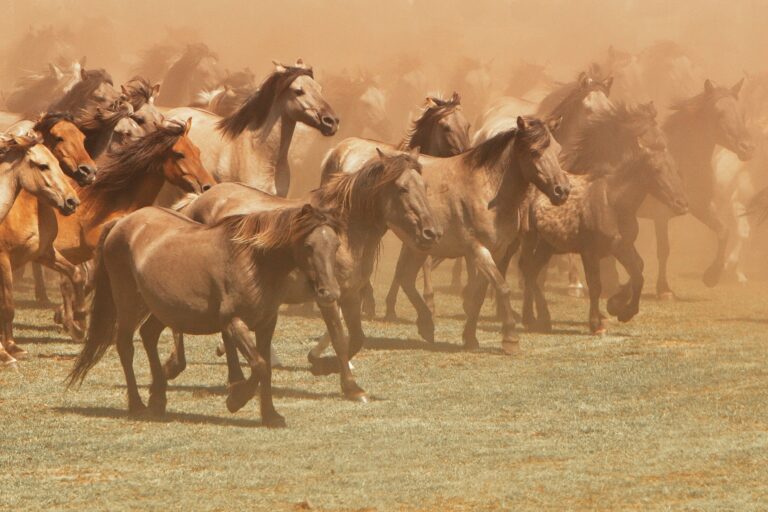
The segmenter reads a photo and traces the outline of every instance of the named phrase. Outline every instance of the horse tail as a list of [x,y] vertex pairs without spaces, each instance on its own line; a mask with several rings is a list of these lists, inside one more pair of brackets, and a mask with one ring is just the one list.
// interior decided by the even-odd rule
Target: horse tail
[[116,309],[113,297],[111,284],[108,273],[103,260],[104,245],[107,237],[118,220],[105,224],[102,230],[94,259],[92,279],[94,294],[90,314],[90,320],[84,346],[75,363],[74,367],[67,378],[67,389],[76,383],[80,385],[90,370],[103,356],[113,342],[116,324]]
[[768,217],[768,186],[755,194],[745,211],[744,215],[757,215],[758,224],[763,223]]

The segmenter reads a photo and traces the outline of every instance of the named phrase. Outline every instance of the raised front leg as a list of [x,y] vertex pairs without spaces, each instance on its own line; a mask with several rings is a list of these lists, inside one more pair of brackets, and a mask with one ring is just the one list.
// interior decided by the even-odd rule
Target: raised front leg
[[657,247],[658,271],[657,284],[656,289],[658,298],[662,300],[672,300],[674,296],[668,281],[668,262],[670,253],[669,230],[669,219],[656,219],[654,223]]
[[186,367],[185,349],[184,342],[184,334],[173,329],[173,335],[174,343],[172,351],[163,366],[164,373],[167,380],[172,380],[182,373]]
[[603,334],[606,330],[604,323],[604,317],[600,309],[600,299],[602,292],[602,287],[600,267],[600,260],[596,255],[590,252],[583,252],[581,256],[588,288],[589,298],[589,306],[588,323],[591,334]]
[[[368,402],[367,393],[361,388],[356,383],[349,364],[350,354],[350,346],[349,339],[344,333],[344,329],[342,323],[341,312],[336,304],[321,306],[321,313],[326,324],[330,338],[337,356],[322,358],[325,366],[332,365],[335,370],[340,372],[341,387],[344,397],[350,400],[362,402]],[[355,354],[360,348],[356,346]]]
[[32,263],[35,294],[35,299],[38,305],[45,307],[52,305],[47,293],[45,278],[41,265],[37,263]]
[[[626,301],[623,307],[612,305],[610,309],[614,310],[619,321],[626,322],[633,318],[639,311],[639,306],[644,280],[643,275],[644,263],[641,256],[637,251],[633,243],[629,241],[624,241],[614,251],[615,256],[624,267],[629,275],[630,280],[628,284],[621,288],[611,300],[620,301]],[[627,288],[631,289],[631,294]]]
[[393,278],[386,297],[386,307],[385,320],[390,321],[395,321],[397,318],[396,309],[397,297],[401,286],[401,282],[403,273],[403,269],[406,263],[405,246],[402,246],[397,262]]
[[725,258],[729,235],[729,230],[725,223],[722,221],[712,205],[707,205],[706,207],[700,208],[691,208],[691,213],[714,232],[717,237],[717,247],[714,260],[711,265],[707,268],[702,277],[704,284],[709,287],[713,287],[717,285],[721,277],[725,267]]
[[85,295],[86,279],[80,266],[71,263],[53,248],[40,256],[36,261],[60,273],[66,281],[61,281],[62,296],[64,303],[64,313],[62,317],[62,323],[65,328],[76,341],[80,341],[83,337],[86,314]]
[[416,310],[417,314],[417,326],[420,336],[426,341],[433,343],[435,327],[432,312],[417,289],[415,284],[419,269],[422,268],[427,258],[427,254],[415,251],[409,248],[404,246],[401,252],[398,264],[400,272],[400,277],[399,281],[406,295]]

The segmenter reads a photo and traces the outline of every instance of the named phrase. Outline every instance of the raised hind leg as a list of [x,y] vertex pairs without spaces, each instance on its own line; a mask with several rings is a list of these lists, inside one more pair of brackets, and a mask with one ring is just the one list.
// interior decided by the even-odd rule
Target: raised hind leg
[[669,230],[669,219],[658,219],[654,221],[657,248],[658,272],[656,290],[658,299],[669,300],[675,298],[668,281],[668,262],[670,253]]
[[166,393],[167,389],[167,381],[158,352],[158,342],[161,334],[165,327],[154,315],[150,315],[141,326],[140,330],[140,334],[147,356],[152,377],[148,405],[150,412],[156,415],[163,415],[166,409],[167,399]]
[[175,330],[172,332],[174,341],[173,348],[170,354],[163,365],[163,370],[167,380],[172,380],[182,373],[186,367],[185,349],[184,342],[184,334]]
[[601,334],[605,332],[604,317],[600,309],[600,299],[602,292],[602,287],[600,267],[600,259],[593,252],[582,252],[581,256],[588,288],[589,300],[589,306],[588,323],[591,334]]
[[417,326],[420,336],[425,340],[431,343],[434,343],[434,334],[435,328],[432,313],[427,304],[419,293],[415,284],[419,269],[423,266],[427,258],[427,254],[415,251],[409,248],[404,246],[398,262],[401,272],[400,279],[400,283],[406,295],[416,310],[417,314]]
[[82,339],[86,317],[85,293],[86,283],[86,277],[80,266],[71,263],[56,250],[52,248],[36,258],[38,262],[56,271],[62,275],[61,285],[63,302],[65,306],[62,318],[62,324],[72,337],[78,341]]
[[730,230],[722,221],[711,205],[703,208],[691,208],[691,213],[714,232],[717,237],[717,247],[714,260],[705,271],[701,279],[707,287],[713,287],[717,285],[722,275],[725,265],[725,255],[727,247]]
[[35,299],[38,305],[43,306],[50,306],[51,302],[47,293],[45,277],[41,265],[37,263],[32,263],[32,267],[35,293]]

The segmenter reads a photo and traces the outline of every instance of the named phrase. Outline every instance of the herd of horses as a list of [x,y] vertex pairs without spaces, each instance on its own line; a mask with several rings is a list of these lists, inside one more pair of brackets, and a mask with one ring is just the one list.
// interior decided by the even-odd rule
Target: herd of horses
[[[596,334],[607,330],[599,302],[610,270],[600,266],[610,256],[626,270],[628,281],[610,290],[606,312],[625,323],[639,312],[644,263],[635,246],[640,216],[655,220],[660,268],[656,292],[663,298],[673,296],[667,278],[669,219],[689,212],[717,233],[719,247],[702,280],[714,287],[726,267],[728,229],[715,205],[713,155],[723,147],[745,163],[757,150],[739,103],[743,80],[727,88],[706,80],[699,91],[670,105],[611,99],[612,87],[640,82],[643,74],[627,79],[628,64],[612,51],[609,64],[594,65],[567,84],[548,82],[544,90],[487,101],[473,136],[460,96],[431,95],[398,144],[359,136],[391,131],[390,119],[379,112],[384,94],[366,85],[347,96],[320,86],[312,68],[299,59],[294,65],[279,64],[260,82],[247,70],[216,82],[211,71],[218,58],[204,45],[192,45],[168,68],[161,85],[139,75],[117,88],[105,69],[86,69],[84,60],[23,78],[5,99],[0,142],[0,322],[2,326],[1,364],[8,368],[28,353],[13,340],[13,276],[31,262],[61,273],[62,304],[54,317],[83,347],[67,382],[79,384],[114,342],[124,371],[130,412],[145,412],[133,370],[134,334],[138,330],[151,367],[148,410],[155,415],[165,412],[167,382],[185,370],[184,334],[221,334],[228,372],[227,408],[234,413],[259,392],[262,420],[268,427],[286,426],[271,400],[272,338],[281,304],[316,303],[328,332],[308,354],[313,375],[339,374],[344,398],[366,402],[368,394],[356,383],[350,362],[365,344],[363,318],[376,312],[371,282],[383,237],[390,230],[403,243],[386,303],[386,319],[395,319],[397,294],[401,288],[417,312],[416,329],[425,342],[436,340],[432,269],[446,258],[466,262],[464,348],[478,348],[477,324],[489,283],[495,292],[505,354],[519,354],[518,320],[530,330],[550,331],[553,325],[540,277],[554,255],[580,256],[589,295],[588,330]],[[506,272],[516,255],[523,282],[522,316],[514,312]],[[290,198],[292,163],[313,170],[314,189]],[[158,358],[158,337],[168,327],[174,331],[174,349],[165,363]],[[37,300],[47,301],[42,272],[34,265]],[[239,364],[241,354],[252,371],[246,379]],[[424,280],[423,294],[415,285],[420,271]],[[758,209],[768,205],[763,193],[755,203]],[[322,355],[330,343],[336,355]]]

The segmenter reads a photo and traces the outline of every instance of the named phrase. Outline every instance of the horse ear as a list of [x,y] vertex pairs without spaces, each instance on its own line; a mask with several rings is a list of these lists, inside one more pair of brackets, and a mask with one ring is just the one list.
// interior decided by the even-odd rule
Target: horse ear
[[184,135],[186,136],[189,132],[191,128],[192,124],[192,117],[189,117],[186,121],[184,127]]
[[304,67],[305,65],[303,59],[299,57],[300,58],[297,58],[295,65],[297,67]]
[[710,79],[706,79],[704,85],[704,89],[705,93],[710,94],[714,91],[715,88],[714,85]]
[[274,59],[273,61],[272,61],[275,67],[275,71],[281,73],[285,72],[287,69],[287,68]]
[[458,92],[454,91],[451,98],[451,103],[458,105],[460,104],[461,100],[460,96]]
[[379,158],[383,160],[385,157],[384,153],[383,153],[379,147],[376,147],[376,151],[379,157]]
[[587,88],[589,85],[590,79],[586,72],[581,72],[579,75],[578,80],[579,86],[582,88]]
[[49,69],[51,73],[56,79],[56,80],[60,80],[63,76],[63,73],[58,66],[52,63],[49,63]]
[[436,99],[435,98],[431,96],[427,96],[425,100],[427,108],[433,108],[439,106]]
[[603,81],[603,85],[609,94],[614,80],[613,76],[609,76]]
[[551,133],[557,131],[561,124],[563,117],[564,116],[560,116],[556,118],[552,118],[547,121],[547,125]]
[[82,80],[86,80],[88,78],[87,73],[85,69],[81,67],[80,73],[81,77]]
[[130,96],[124,84],[121,84],[120,86],[122,94],[126,97]]
[[158,96],[160,91],[161,84],[159,83],[157,83],[152,86],[151,97],[153,98]]
[[523,132],[527,129],[528,125],[527,126],[527,122],[524,117],[520,116],[518,116],[516,122],[518,131]]
[[415,160],[418,160],[420,153],[420,146],[416,146],[409,151],[409,156]]
[[743,78],[733,86],[731,90],[732,93],[737,99],[744,82],[744,78]]

